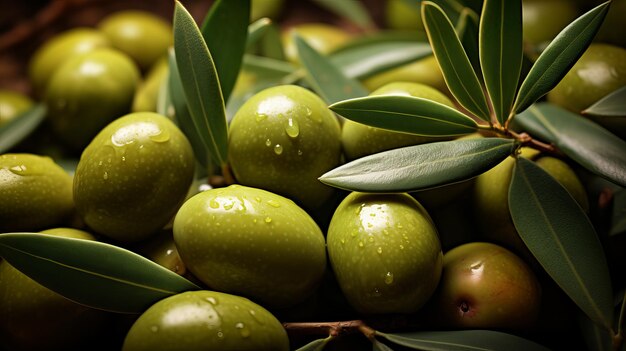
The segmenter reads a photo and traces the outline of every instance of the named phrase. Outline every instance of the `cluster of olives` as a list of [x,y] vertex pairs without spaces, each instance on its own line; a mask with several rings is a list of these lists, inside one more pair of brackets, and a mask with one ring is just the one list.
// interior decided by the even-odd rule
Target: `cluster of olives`
[[[328,304],[352,317],[423,313],[429,324],[445,328],[490,328],[527,331],[535,327],[543,305],[540,269],[521,241],[510,218],[507,199],[513,164],[513,157],[473,180],[416,193],[388,194],[347,193],[322,184],[317,177],[347,161],[390,149],[448,139],[419,137],[340,120],[314,92],[296,85],[273,86],[251,96],[230,120],[228,140],[228,163],[237,184],[222,187],[198,186],[196,158],[188,139],[171,118],[155,113],[158,91],[168,73],[166,53],[173,40],[170,24],[147,13],[130,11],[113,14],[95,28],[72,29],[47,42],[31,59],[29,73],[36,96],[45,103],[50,130],[69,151],[82,153],[74,173],[69,173],[47,156],[23,153],[0,154],[0,232],[32,232],[91,240],[102,240],[134,250],[199,284],[204,290],[182,293],[159,301],[141,315],[121,322],[107,313],[73,303],[31,280],[5,261],[0,261],[0,347],[11,349],[63,349],[83,344],[113,324],[124,330],[123,350],[197,349],[234,350],[289,350],[292,345],[280,320],[324,319]],[[594,43],[558,87],[549,94],[547,99],[577,112],[626,83],[626,49],[617,46]],[[456,108],[433,56],[367,78],[362,82],[375,95],[406,95],[425,98]],[[590,209],[586,191],[575,171],[564,160],[523,147],[521,155],[537,163],[566,187],[583,209]],[[298,26],[298,33],[324,54],[350,41],[353,36],[326,24]],[[26,111],[34,103],[30,99],[11,92],[0,92],[0,125]],[[388,12],[400,11],[388,23],[399,28],[420,23],[419,15],[406,10],[404,1],[389,1]],[[283,38],[288,60],[298,65],[297,54],[288,31]],[[620,134],[626,131],[617,121],[598,121]],[[528,40],[545,41],[544,37],[528,32]],[[336,284],[340,297],[328,293]],[[246,90],[241,79],[236,89]],[[66,334],[79,327],[81,333]]]

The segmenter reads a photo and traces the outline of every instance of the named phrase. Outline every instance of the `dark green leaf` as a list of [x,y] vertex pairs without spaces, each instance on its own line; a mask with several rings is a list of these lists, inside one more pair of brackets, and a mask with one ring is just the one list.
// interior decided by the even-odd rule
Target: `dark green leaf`
[[353,191],[374,192],[402,192],[426,189],[462,181],[476,176],[492,168],[511,154],[515,148],[513,140],[494,138],[482,138],[430,143],[391,150],[371,155],[358,159],[327,172],[319,178],[323,183],[336,187]]
[[363,29],[371,29],[375,27],[374,23],[370,16],[368,11],[360,1],[348,0],[313,0],[314,2],[341,17],[349,20]]
[[599,100],[591,106],[590,106],[581,113],[596,116],[621,117],[626,117],[626,85],[616,90]]
[[248,32],[248,26],[250,15],[250,0],[217,0],[211,7],[203,22],[201,31],[215,66],[224,101],[227,101],[234,86],[240,69],[244,52],[245,52]]
[[296,351],[322,351],[326,345],[332,338],[332,336],[322,339],[318,339],[311,342],[297,349]]
[[520,157],[515,165],[509,191],[509,205],[512,218],[518,233],[528,248],[544,269],[569,297],[595,322],[608,328],[611,326],[613,308],[611,281],[607,264],[603,249],[592,224],[580,206],[563,186],[539,166],[528,160]]
[[479,49],[479,16],[472,9],[465,7],[461,13],[455,29],[476,74],[480,77],[482,76],[480,64]]
[[186,136],[192,146],[196,160],[205,168],[207,168],[209,161],[208,151],[204,143],[203,138],[199,133],[200,129],[194,124],[194,120],[191,115],[188,108],[184,92],[175,57],[173,51],[170,51],[169,64],[169,75],[168,79],[169,93],[174,111],[175,119],[180,129]]
[[9,121],[0,127],[0,154],[4,153],[16,145],[33,132],[41,123],[43,121],[46,114],[46,107],[42,104],[35,104],[32,108]]
[[420,59],[432,54],[432,50],[427,42],[404,41],[379,41],[366,45],[356,46],[350,49],[344,50],[331,54],[330,58],[333,63],[340,68],[345,75],[352,78],[365,78],[373,75]]
[[291,64],[287,62],[267,57],[251,55],[245,55],[244,58],[243,68],[256,74],[275,77],[290,74],[296,71],[296,68]]
[[460,330],[456,331],[432,331],[405,333],[398,333],[390,334],[377,332],[376,334],[384,338],[397,344],[418,350],[439,351],[474,351],[478,350],[489,351],[487,350],[499,351],[503,350],[510,351],[549,351],[549,349],[532,341],[513,335],[495,331],[485,330]]
[[380,128],[419,135],[428,136],[451,136],[469,134],[477,131],[477,125],[474,120],[455,109],[427,99],[409,96],[389,95],[371,96],[343,101],[333,104],[329,108],[338,114],[351,120],[368,125]]
[[248,49],[254,45],[264,36],[272,22],[269,18],[262,18],[252,23],[248,27],[248,33],[246,43],[246,47]]
[[[211,158],[221,166],[226,164],[228,141],[227,123],[223,98],[213,60],[201,34],[192,17],[181,4],[177,1],[174,16],[174,46],[178,69],[190,114],[196,131],[201,138]],[[231,1],[223,1],[228,4]]]
[[480,83],[463,48],[452,24],[441,8],[430,1],[424,1],[422,8],[422,16],[434,54],[438,62],[450,91],[461,105],[478,117],[486,121],[490,120],[489,108]]
[[12,265],[37,282],[76,302],[95,308],[125,313],[140,313],[154,303],[166,297],[185,291],[200,289],[184,278],[155,263],[132,252],[106,243],[34,233],[8,233],[0,235],[0,255]]
[[294,31],[294,39],[298,52],[298,56],[303,66],[306,70],[308,80],[314,91],[324,99],[329,104],[339,101],[368,95],[368,91],[356,80],[346,77],[341,70],[330,61],[330,59],[320,54]]
[[393,349],[386,345],[382,343],[375,339],[370,340],[372,341],[373,351],[393,351]]
[[577,114],[568,111],[560,107],[547,103],[539,103],[531,107],[526,111],[516,116],[517,123],[533,135],[538,134],[545,140],[554,144],[569,157],[589,170],[621,186],[626,186],[626,142],[595,123]]
[[626,189],[623,188],[613,194],[612,215],[611,224],[609,232],[609,235],[613,236],[615,235],[626,234]]
[[536,101],[555,87],[583,53],[591,42],[604,19],[609,7],[609,1],[591,10],[571,23],[561,31],[542,53],[536,61],[520,87],[514,107],[514,112],[519,113],[525,110]]
[[410,42],[414,43],[419,42],[423,42],[427,43],[428,39],[424,30],[381,30],[372,33],[368,33],[360,36],[355,37],[340,47],[332,51],[331,56],[346,51],[356,50],[363,46],[368,46],[375,45],[379,43],[390,42]]
[[607,329],[595,323],[584,314],[580,312],[579,319],[579,323],[581,330],[583,338],[589,351],[613,351],[612,344],[610,335]]
[[502,126],[508,118],[515,98],[522,64],[522,9],[521,0],[484,0],[480,23],[480,33],[479,38],[481,67],[487,91],[488,91],[495,115]]

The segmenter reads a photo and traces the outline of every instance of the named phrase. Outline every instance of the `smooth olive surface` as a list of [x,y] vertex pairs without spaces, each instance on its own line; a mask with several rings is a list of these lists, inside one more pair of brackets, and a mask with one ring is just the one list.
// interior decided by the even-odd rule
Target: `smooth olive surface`
[[350,40],[352,36],[341,28],[322,23],[305,23],[290,28],[282,33],[282,40],[286,57],[291,62],[297,64],[299,61],[297,47],[293,39],[293,33],[295,32],[300,36],[313,48],[321,54],[327,54],[342,46]]
[[168,47],[172,45],[173,41],[173,37],[171,25],[163,19],[149,12],[134,10],[127,10],[114,13],[103,19],[98,25],[99,30],[107,37],[112,46],[122,51],[132,58],[139,66],[142,70],[146,70],[152,66],[157,60],[166,55]]
[[[71,301],[39,284],[12,266],[6,261],[0,261],[0,349],[7,350],[57,350],[80,349],[77,345],[88,346],[85,342],[99,334],[105,334],[107,317],[105,312],[92,309]],[[55,228],[40,232],[44,234],[88,240],[95,240],[91,234],[80,230],[69,228]]]
[[538,315],[541,304],[541,288],[534,274],[521,258],[502,247],[490,243],[474,242],[459,246],[447,252],[443,259],[443,269],[440,285],[435,295],[436,318],[446,327],[477,329],[523,329],[533,325]]
[[579,13],[578,5],[574,2],[570,0],[524,0],[522,2],[523,34],[524,40],[534,44],[540,44],[551,41],[561,30],[578,17]]
[[[411,134],[395,132],[369,126],[349,120],[345,120],[342,129],[342,145],[346,158],[350,160],[383,151],[401,147],[449,139],[449,138],[419,136]],[[448,106],[454,108],[454,105],[450,99],[442,93],[434,88],[423,84],[406,82],[395,82],[387,84],[371,93],[370,96],[391,95],[400,95],[418,97],[431,100]]]
[[49,157],[30,154],[5,154],[0,156],[0,232],[21,231],[34,231],[60,224],[71,216],[73,210],[72,189],[72,177]]
[[319,182],[317,178],[329,170],[339,165],[341,155],[340,128],[338,120],[319,97],[310,91],[290,84],[266,89],[256,94],[244,103],[232,119],[229,131],[229,159],[232,171],[240,184],[264,189],[290,198],[300,205],[308,209],[315,209],[332,196],[334,189]]
[[370,77],[364,78],[363,85],[371,91],[378,89],[387,84],[400,81],[407,82],[421,83],[432,87],[448,95],[450,95],[441,70],[434,56],[429,56],[413,62],[381,72]]
[[246,298],[212,291],[192,291],[171,296],[156,303],[141,315],[128,332],[122,351],[150,351],[171,350],[192,351],[196,350],[219,351],[289,351],[289,341],[286,333],[279,321],[267,310]]
[[144,79],[137,89],[133,100],[132,109],[133,112],[157,112],[157,103],[164,80],[167,79],[169,71],[168,61],[166,56],[155,63],[146,74]]
[[20,93],[8,90],[0,90],[0,126],[11,120],[16,117],[25,112],[32,107],[33,103],[32,99],[25,95]]
[[385,22],[388,27],[392,29],[405,30],[424,30],[424,26],[422,21],[419,3],[413,3],[403,0],[386,0],[385,15]]
[[264,17],[267,17],[276,20],[281,13],[284,6],[285,0],[251,0],[251,6],[250,21],[252,22]]
[[418,310],[430,297],[437,286],[440,277],[442,264],[442,253],[437,231],[430,217],[419,203],[407,194],[378,194],[350,193],[338,207],[331,221],[327,236],[328,254],[339,285],[351,305],[358,311],[366,314],[389,313],[412,313]]
[[109,47],[110,43],[103,33],[95,29],[80,27],[63,32],[47,41],[34,53],[29,63],[28,74],[36,92],[40,95],[44,93],[49,80],[58,67],[59,67],[68,59],[76,55],[83,54],[99,48]]
[[130,242],[144,239],[160,230],[173,217],[186,195],[193,178],[195,162],[192,149],[184,134],[166,117],[151,112],[142,112],[129,114],[116,120],[103,129],[85,149],[78,164],[74,178],[74,199],[77,210],[87,225],[97,232],[119,241]]
[[310,216],[289,199],[263,190],[237,185],[232,185],[226,188],[213,189],[199,193],[184,203],[174,219],[174,239],[180,255],[190,271],[211,289],[246,296],[264,305],[277,308],[291,306],[303,301],[321,281],[326,267],[326,254],[323,234]]

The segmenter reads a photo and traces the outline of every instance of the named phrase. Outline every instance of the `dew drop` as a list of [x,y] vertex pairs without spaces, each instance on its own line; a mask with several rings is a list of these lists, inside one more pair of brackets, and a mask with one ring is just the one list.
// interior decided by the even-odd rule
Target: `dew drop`
[[341,238],[343,239],[340,240],[341,244],[345,244],[345,239]]
[[253,318],[256,322],[262,325],[264,325],[265,324],[263,320],[257,315],[256,311],[253,310],[249,310],[249,313]]
[[299,133],[299,125],[297,121],[291,118],[289,118],[285,127],[286,132],[289,137],[294,138],[298,137]]
[[160,133],[152,135],[148,138],[151,138],[149,139],[157,143],[164,143],[170,140],[170,136],[169,132],[165,131],[166,130],[161,130]]
[[215,209],[219,208],[219,204],[216,200],[212,199],[211,201],[210,199],[209,206],[214,209]]
[[353,231],[351,234],[352,237],[356,237],[358,235],[357,231]]
[[402,229],[404,227],[400,224],[398,224],[395,226],[399,229]]
[[224,336],[223,332],[222,331],[218,331],[217,334],[218,338],[222,339]]
[[159,327],[155,325],[151,327],[150,330],[154,333],[158,332],[159,328]]
[[268,115],[263,113],[256,113],[256,117],[255,118],[256,122],[260,122],[266,119],[267,119]]
[[282,145],[278,144],[277,143],[274,147],[274,153],[278,155],[281,155],[283,151],[283,149]]
[[261,202],[263,200],[259,197],[255,197],[255,199],[257,202]]
[[382,247],[378,247],[377,249],[377,253],[380,254],[382,254],[383,250]]
[[402,250],[405,248],[403,247],[405,246],[401,245],[398,247]]
[[101,159],[98,164],[98,166],[102,166],[103,162]]
[[234,202],[231,202],[224,204],[224,208],[225,210],[229,210],[233,208],[234,204]]
[[367,240],[370,242],[374,242],[374,239],[375,238],[371,237]]
[[123,161],[121,162],[125,162],[126,160],[125,156],[122,156],[121,160]]
[[209,302],[209,303],[213,305],[217,305],[217,301],[216,298],[212,297],[209,297],[205,299]]
[[388,271],[385,277],[385,284],[389,285],[393,283],[394,279],[393,273],[389,272]]
[[298,155],[300,156],[304,155],[303,154],[302,150],[298,149],[297,152]]
[[108,172],[105,171],[103,175],[103,179],[106,180],[107,180],[109,176],[108,177]]
[[267,203],[271,206],[275,208],[279,208],[281,206],[280,203],[274,200],[268,200]]
[[265,223],[270,223],[272,222],[272,218],[271,217],[267,217],[264,219]]
[[270,147],[272,143],[270,139],[268,139],[270,138],[266,139],[265,144],[267,147]]
[[361,241],[359,241],[358,246],[362,248],[363,246],[364,248],[364,243]]

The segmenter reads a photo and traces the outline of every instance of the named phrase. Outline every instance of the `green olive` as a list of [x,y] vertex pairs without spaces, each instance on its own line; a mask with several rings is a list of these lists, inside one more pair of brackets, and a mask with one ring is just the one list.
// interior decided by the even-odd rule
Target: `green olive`
[[5,154],[0,156],[0,194],[2,194],[2,201],[0,201],[0,232],[19,231],[33,231],[60,224],[71,216],[73,211],[72,190],[72,177],[50,158],[31,154]]
[[307,23],[292,27],[282,33],[282,40],[286,57],[291,62],[297,64],[299,63],[297,48],[293,40],[293,32],[297,32],[308,44],[321,54],[327,54],[337,49],[348,42],[352,37],[350,34],[337,27],[322,23]]
[[434,56],[427,57],[377,74],[363,80],[363,83],[368,90],[373,91],[387,84],[400,81],[419,83],[427,85],[436,89],[450,96],[450,94],[439,66]]
[[169,69],[167,57],[163,57],[153,65],[146,75],[144,80],[138,88],[135,94],[132,107],[133,112],[157,112],[157,103],[163,82],[168,77]]
[[226,188],[211,189],[198,194],[186,201],[177,214],[174,223],[174,239],[180,255],[190,271],[211,289],[246,296],[264,305],[279,308],[293,306],[307,298],[322,279],[326,265],[326,254],[323,234],[311,217],[291,200],[264,190],[237,185],[232,185]]
[[69,58],[79,54],[87,53],[96,49],[110,46],[108,39],[100,31],[90,28],[75,28],[62,33],[49,40],[34,53],[30,61],[28,69],[29,76],[36,92],[41,95],[44,94],[48,82],[55,70],[63,64]]
[[168,48],[173,44],[173,37],[171,25],[161,18],[149,12],[133,10],[127,10],[114,13],[105,18],[99,23],[98,27],[110,41],[112,46],[122,51],[132,58],[142,70],[146,70],[152,66],[157,60],[166,55]]
[[151,112],[139,112],[121,117],[104,128],[85,149],[78,164],[74,178],[74,198],[77,210],[87,225],[97,232],[119,241],[130,242],[142,240],[157,232],[170,221],[185,197],[193,178],[195,162],[192,149],[184,134],[166,117]]
[[48,108],[48,115],[54,132],[58,135],[62,142],[76,150],[82,150],[102,128],[115,119],[129,112],[138,83],[140,75],[132,60],[122,53],[116,50],[106,48],[93,51],[73,58],[69,60],[55,72],[49,83],[44,100]]
[[[351,160],[379,152],[406,146],[420,144],[428,142],[450,139],[451,138],[429,137],[419,136],[410,134],[395,132],[369,126],[348,120],[343,123],[342,134],[342,145],[346,159]],[[428,99],[448,106],[454,108],[454,105],[449,98],[437,90],[424,84],[404,82],[396,82],[387,84],[371,93],[370,96],[381,95],[401,95],[417,97]]]
[[341,289],[350,303],[357,311],[367,314],[394,313],[414,313],[430,298],[436,288],[441,274],[443,256],[436,228],[427,212],[418,202],[407,194],[368,194],[355,192],[347,196],[336,210],[329,227],[327,241],[329,258]]
[[21,94],[17,92],[6,90],[0,90],[0,126],[11,120],[21,114],[25,112],[32,107],[33,103],[32,99],[25,95]]
[[287,85],[269,88],[257,93],[244,103],[232,119],[229,131],[229,160],[234,174],[240,184],[264,189],[287,197],[308,209],[316,209],[333,195],[334,189],[324,185],[316,179],[327,171],[339,165],[341,153],[339,121],[316,94],[297,86]]
[[[108,314],[102,311],[95,310],[71,301],[39,284],[12,266],[6,261],[0,261],[0,349],[15,350],[56,350],[79,349],[85,348],[92,339],[105,330],[108,319]],[[40,232],[43,234],[88,240],[95,240],[90,233],[70,228],[55,228]]]
[[392,29],[405,30],[424,30],[423,22],[422,21],[420,7],[418,3],[412,3],[405,0],[387,0],[385,10],[385,21],[388,27]]
[[579,10],[576,4],[570,0],[524,0],[522,3],[523,25],[523,35],[525,40],[533,44],[540,44],[551,41],[564,28],[578,16]]
[[143,313],[131,327],[124,342],[122,351],[195,350],[256,351],[289,351],[289,341],[286,333],[280,322],[267,310],[246,298],[212,291],[192,291],[171,296],[156,303]]
[[275,20],[280,14],[284,5],[285,0],[251,0],[251,7],[250,22],[255,21],[261,18],[266,17],[270,18]]

